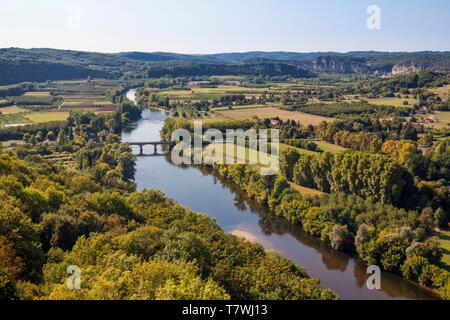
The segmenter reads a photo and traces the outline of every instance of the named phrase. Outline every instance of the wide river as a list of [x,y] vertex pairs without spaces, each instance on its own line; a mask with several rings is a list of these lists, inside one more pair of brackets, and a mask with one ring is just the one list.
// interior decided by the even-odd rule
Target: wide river
[[[285,257],[304,267],[310,276],[320,278],[322,286],[332,289],[339,294],[341,299],[432,299],[437,298],[433,293],[415,284],[390,273],[382,273],[381,290],[369,290],[366,285],[367,273],[365,263],[356,257],[334,250],[327,244],[303,232],[300,227],[292,225],[283,219],[275,216],[243,195],[236,187],[202,169],[175,166],[164,155],[155,157],[138,157],[137,164],[136,181],[138,189],[159,189],[184,206],[198,212],[204,213],[215,219],[225,232],[237,235],[262,245],[267,249],[275,250]],[[144,110],[142,119],[122,133],[123,142],[159,141],[164,119],[169,116],[164,112]],[[135,90],[130,90],[127,95],[130,100],[135,100]],[[154,150],[150,145],[148,152]]]

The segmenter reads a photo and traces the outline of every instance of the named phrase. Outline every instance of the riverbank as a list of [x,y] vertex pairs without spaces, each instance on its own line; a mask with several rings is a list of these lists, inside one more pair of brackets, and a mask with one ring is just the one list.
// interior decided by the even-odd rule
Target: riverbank
[[[366,264],[349,254],[334,250],[323,241],[305,233],[302,229],[275,215],[251,199],[238,188],[225,180],[213,175],[211,171],[192,167],[182,167],[173,165],[167,157],[138,157],[136,169],[136,181],[138,190],[149,189],[160,189],[169,197],[186,207],[198,212],[202,212],[213,218],[225,232],[243,237],[255,243],[261,244],[266,250],[273,250],[295,263],[304,267],[308,274],[321,280],[321,286],[329,288],[338,293],[341,299],[350,300],[369,299],[437,299],[435,295],[428,290],[390,273],[382,272],[381,278],[382,286],[381,290],[369,290],[365,284],[368,277]],[[160,139],[160,132],[167,116],[166,112],[152,111],[144,109],[142,119],[131,128],[124,131],[122,135],[123,141],[155,141]]]

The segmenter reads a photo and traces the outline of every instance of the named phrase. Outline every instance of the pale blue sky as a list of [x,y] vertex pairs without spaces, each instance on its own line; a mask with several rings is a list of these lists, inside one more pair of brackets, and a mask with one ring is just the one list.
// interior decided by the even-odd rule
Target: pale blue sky
[[[183,53],[210,53],[260,50],[265,51],[335,51],[372,50],[387,51],[450,50],[450,0],[444,0],[239,0],[47,0],[0,0],[0,47],[46,47],[106,52],[133,51],[167,51]],[[378,5],[381,10],[381,30],[369,30],[366,25],[368,16],[366,12],[368,5]],[[68,10],[73,5],[80,9],[80,28]]]

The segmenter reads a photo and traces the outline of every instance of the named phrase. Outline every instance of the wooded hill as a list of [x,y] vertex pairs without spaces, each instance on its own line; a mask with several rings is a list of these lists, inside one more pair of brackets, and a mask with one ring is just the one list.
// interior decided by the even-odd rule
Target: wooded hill
[[51,49],[32,49],[8,48],[0,50],[0,85],[5,85],[29,81],[38,82],[54,80],[83,79],[89,77],[96,78],[117,79],[123,76],[127,78],[142,78],[167,76],[201,76],[224,75],[263,76],[269,77],[284,76],[300,78],[312,77],[316,72],[347,73],[386,73],[395,70],[403,71],[420,69],[446,71],[450,70],[450,52],[384,53],[386,52],[314,53],[265,52],[230,53],[203,55],[189,55],[159,52],[154,53],[130,52],[111,54]]

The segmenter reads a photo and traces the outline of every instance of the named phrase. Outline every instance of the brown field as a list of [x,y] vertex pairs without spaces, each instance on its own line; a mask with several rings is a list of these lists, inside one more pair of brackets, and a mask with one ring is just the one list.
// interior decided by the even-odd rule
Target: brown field
[[232,110],[227,110],[216,112],[217,115],[224,118],[235,120],[241,120],[258,118],[260,119],[269,118],[273,118],[278,117],[284,121],[288,120],[292,120],[299,121],[303,125],[317,125],[323,121],[330,122],[336,120],[332,118],[297,112],[283,110],[273,107],[267,107],[265,108],[255,108]]

